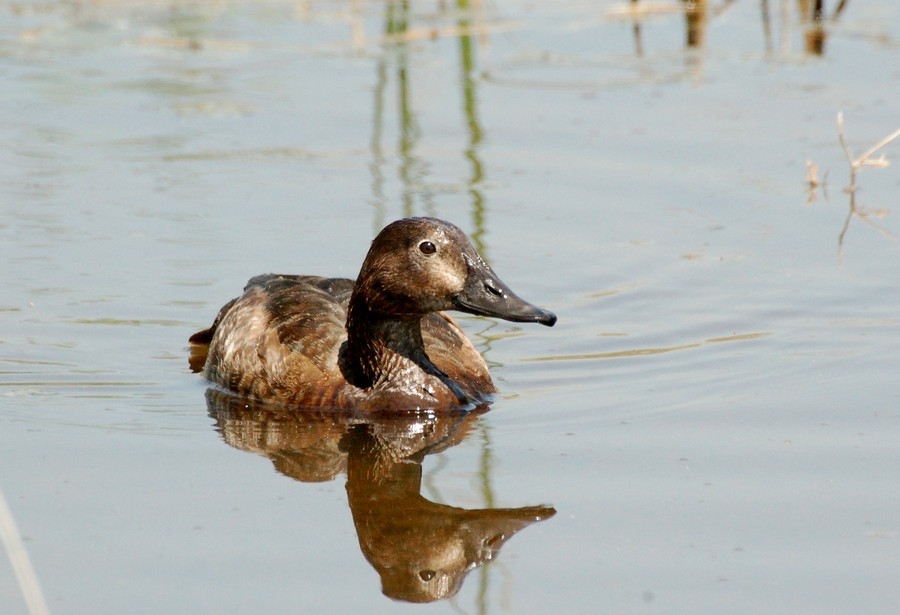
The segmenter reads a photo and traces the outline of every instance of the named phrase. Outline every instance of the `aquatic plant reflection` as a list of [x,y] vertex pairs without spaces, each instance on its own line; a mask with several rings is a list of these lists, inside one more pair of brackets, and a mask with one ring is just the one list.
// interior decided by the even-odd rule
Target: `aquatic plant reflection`
[[[379,230],[386,222],[386,205],[389,199],[385,192],[386,176],[385,167],[394,162],[402,190],[399,198],[402,216],[437,215],[434,191],[429,188],[426,181],[432,168],[439,168],[441,162],[429,159],[419,148],[425,132],[413,103],[414,67],[412,60],[418,54],[411,46],[423,37],[422,29],[414,26],[414,5],[407,0],[389,0],[384,3],[384,19],[381,51],[375,64],[372,137],[370,141],[371,160],[369,164],[372,196],[376,209],[374,227]],[[476,248],[486,257],[484,244],[486,204],[481,185],[485,176],[484,165],[479,152],[484,134],[478,114],[476,66],[478,42],[472,32],[480,32],[486,37],[478,19],[480,4],[479,0],[457,0],[454,7],[441,7],[442,18],[455,20],[455,24],[441,33],[436,29],[427,29],[433,38],[453,37],[458,43],[460,79],[449,83],[450,87],[459,88],[466,141],[460,153],[470,168],[469,175],[460,181],[469,195],[472,223],[469,233]],[[396,100],[397,136],[396,160],[391,160],[384,147],[387,100]],[[396,87],[395,97],[389,97],[389,85]]]
[[[844,190],[849,196],[849,210],[838,238],[838,259],[842,261],[844,243],[848,230],[853,219],[859,219],[889,240],[900,241],[899,237],[874,220],[886,216],[886,211],[882,209],[870,210],[857,204],[857,174],[867,168],[886,168],[890,163],[883,152],[876,159],[875,155],[896,139],[900,138],[900,128],[883,138],[859,155],[852,153],[844,132],[843,112],[838,112],[837,117],[837,129],[839,140],[848,161],[850,176],[850,183]],[[807,207],[817,199],[820,187],[823,194],[827,199],[826,185],[827,170],[820,181],[818,174],[818,165],[807,160]]]
[[547,506],[508,508],[465,509],[431,501],[421,495],[424,457],[453,448],[477,429],[480,411],[447,415],[399,413],[388,417],[355,416],[351,414],[299,410],[265,404],[257,404],[215,389],[207,390],[207,409],[226,443],[238,449],[268,457],[278,472],[301,482],[330,481],[345,472],[348,502],[362,553],[380,576],[383,593],[390,598],[412,602],[429,602],[455,596],[469,572],[491,561],[510,537],[535,522],[551,518],[556,510]]
[[[642,33],[642,22],[649,17],[676,12],[683,13],[685,22],[685,48],[698,49],[705,46],[709,17],[718,17],[734,4],[734,0],[725,0],[710,8],[707,0],[680,0],[681,7],[666,3],[643,3],[639,0],[628,0],[628,4],[614,7],[609,14],[614,17],[624,16],[631,20],[636,57],[644,57],[644,43]],[[837,2],[831,16],[826,16],[825,0],[797,0],[796,6],[800,24],[803,30],[803,45],[805,54],[820,56],[824,55],[827,36],[826,24],[837,22],[850,0],[841,0]],[[766,53],[774,52],[772,18],[768,0],[760,0],[760,14]],[[779,20],[784,33],[782,47],[786,46],[788,33],[792,25],[789,2],[782,2]]]

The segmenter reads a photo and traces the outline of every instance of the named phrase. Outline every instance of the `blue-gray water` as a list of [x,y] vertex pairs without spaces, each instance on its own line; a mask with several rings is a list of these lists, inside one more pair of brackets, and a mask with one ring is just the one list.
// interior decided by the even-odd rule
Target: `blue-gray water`
[[[900,606],[900,261],[897,165],[860,171],[851,217],[848,167],[834,119],[843,110],[846,136],[855,155],[900,127],[900,7],[886,0],[827,5],[820,37],[792,2],[714,4],[689,40],[684,11],[670,3],[629,18],[629,2],[138,2],[13,2],[0,9],[0,482],[50,613],[396,613],[895,613]],[[187,370],[187,341],[253,275],[267,271],[355,276],[371,238],[385,222],[407,215],[437,215],[463,227],[513,290],[560,315],[555,329],[460,317],[503,391],[489,413],[471,418],[421,460],[421,513],[449,519],[451,510],[553,506],[557,514],[518,530],[489,564],[469,572],[455,597],[418,606],[388,597],[350,505],[358,491],[347,478],[356,435],[336,418],[303,421],[209,410],[203,382]],[[11,565],[0,559],[0,613],[28,613]],[[432,427],[413,424],[395,429],[399,449]],[[414,553],[440,532],[410,529],[408,550]],[[806,161],[817,164],[820,187],[809,190]],[[409,465],[378,470],[407,482]],[[897,163],[900,141],[881,152]],[[381,547],[402,549],[396,534]]]

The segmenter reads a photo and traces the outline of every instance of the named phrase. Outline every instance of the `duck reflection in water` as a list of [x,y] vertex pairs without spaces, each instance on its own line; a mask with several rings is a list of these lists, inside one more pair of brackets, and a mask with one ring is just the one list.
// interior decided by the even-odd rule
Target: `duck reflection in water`
[[475,429],[480,412],[444,414],[401,414],[378,417],[329,412],[310,412],[268,404],[255,404],[226,392],[211,388],[207,393],[208,409],[225,441],[236,448],[269,457],[279,473],[303,482],[327,481],[346,471],[348,501],[362,552],[381,577],[383,593],[391,598],[413,602],[428,602],[451,597],[459,591],[467,572],[492,560],[511,536],[533,523],[554,516],[555,509],[545,506],[469,510],[433,502],[421,496],[422,464],[426,455],[442,452],[463,441]]

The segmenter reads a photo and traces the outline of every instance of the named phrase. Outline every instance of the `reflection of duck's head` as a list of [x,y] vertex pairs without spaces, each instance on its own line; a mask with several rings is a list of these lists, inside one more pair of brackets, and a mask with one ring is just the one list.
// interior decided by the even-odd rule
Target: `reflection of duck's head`
[[[466,510],[428,502],[423,499],[421,511],[397,510],[395,514],[406,517],[404,522],[396,523],[392,529],[396,534],[385,536],[378,553],[364,549],[364,553],[380,574],[384,594],[392,598],[412,602],[429,602],[451,597],[458,592],[467,573],[491,560],[511,536],[532,523],[549,518],[556,513],[551,507],[529,507],[514,509],[486,509]],[[360,531],[361,546],[364,537]]]
[[477,252],[465,234],[455,225],[433,218],[406,218],[395,222],[384,228],[373,241],[361,269],[351,304],[351,314],[354,306],[364,305],[370,315],[396,317],[415,317],[442,310],[455,310],[521,322],[536,322],[550,326],[556,322],[556,315],[532,305],[517,297],[497,276]]
[[361,549],[381,577],[383,593],[393,598],[413,602],[428,602],[456,595],[468,571],[490,561],[513,534],[533,523],[553,516],[556,510],[546,506],[500,509],[464,509],[430,501],[420,495],[423,457],[437,442],[432,438],[418,438],[423,442],[431,440],[430,448],[410,447],[410,436],[401,437],[395,432],[387,435],[380,425],[358,425],[347,434],[342,446],[348,451],[347,468],[347,494]]

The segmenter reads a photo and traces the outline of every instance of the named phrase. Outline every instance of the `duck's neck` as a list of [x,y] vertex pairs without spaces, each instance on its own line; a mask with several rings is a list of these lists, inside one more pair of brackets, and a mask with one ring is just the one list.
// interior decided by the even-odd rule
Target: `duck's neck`
[[347,329],[348,339],[341,355],[342,370],[349,384],[365,389],[400,389],[409,394],[421,394],[429,390],[429,375],[437,378],[449,389],[462,405],[471,401],[458,385],[454,382],[432,362],[425,351],[421,330],[421,316],[397,317],[386,317],[374,314],[359,296],[354,295],[351,299],[348,311]]

